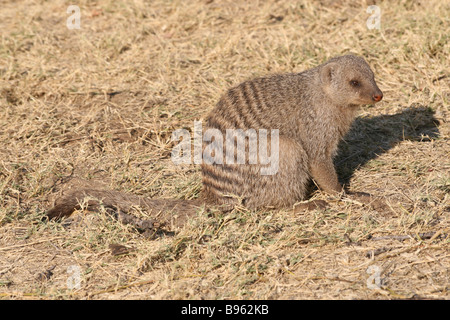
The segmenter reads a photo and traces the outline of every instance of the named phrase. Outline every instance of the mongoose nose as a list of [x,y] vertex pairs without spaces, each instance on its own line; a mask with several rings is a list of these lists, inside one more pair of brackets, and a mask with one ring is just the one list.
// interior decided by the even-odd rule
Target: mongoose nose
[[376,93],[378,94],[373,94],[373,95],[372,99],[377,102],[379,102],[381,99],[382,101],[383,95],[382,93]]

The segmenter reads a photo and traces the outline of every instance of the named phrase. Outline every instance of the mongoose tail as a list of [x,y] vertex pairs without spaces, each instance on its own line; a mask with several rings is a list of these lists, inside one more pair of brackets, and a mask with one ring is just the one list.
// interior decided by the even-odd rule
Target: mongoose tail
[[135,207],[140,207],[146,210],[149,214],[149,219],[156,221],[160,224],[169,225],[176,227],[184,226],[188,218],[195,216],[204,203],[199,199],[192,200],[176,199],[153,199],[131,194],[110,190],[86,189],[79,189],[70,192],[58,200],[55,206],[46,212],[47,219],[60,219],[71,215],[74,211],[84,207],[88,209],[93,210],[101,206],[113,209],[117,212],[118,219],[126,222],[130,219],[128,213]]

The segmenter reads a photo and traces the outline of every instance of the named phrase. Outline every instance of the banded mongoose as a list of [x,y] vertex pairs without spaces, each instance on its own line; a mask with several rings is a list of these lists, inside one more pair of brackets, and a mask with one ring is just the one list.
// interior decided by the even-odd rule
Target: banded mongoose
[[[275,174],[261,174],[262,163],[250,164],[247,157],[244,164],[212,163],[203,162],[201,166],[203,187],[201,195],[195,200],[152,199],[115,191],[99,190],[86,188],[73,191],[58,201],[56,206],[46,213],[49,218],[60,217],[70,215],[75,208],[79,208],[79,202],[86,196],[100,200],[103,205],[116,208],[124,214],[134,205],[139,205],[154,213],[176,211],[178,219],[173,224],[181,226],[187,217],[194,215],[199,206],[203,204],[207,206],[240,204],[250,209],[267,208],[287,208],[306,198],[307,185],[312,177],[320,189],[328,193],[340,193],[344,189],[339,183],[333,163],[333,158],[337,152],[338,143],[348,131],[360,105],[377,103],[383,98],[383,94],[375,82],[373,72],[363,58],[351,54],[334,58],[321,65],[303,72],[268,76],[246,81],[228,90],[209,114],[203,130],[216,129],[225,135],[226,129],[261,129],[278,129],[278,166]],[[89,206],[98,205],[98,201],[90,199]],[[169,216],[159,216],[167,221],[171,219],[170,212]],[[249,151],[247,140],[246,148],[247,156]]]

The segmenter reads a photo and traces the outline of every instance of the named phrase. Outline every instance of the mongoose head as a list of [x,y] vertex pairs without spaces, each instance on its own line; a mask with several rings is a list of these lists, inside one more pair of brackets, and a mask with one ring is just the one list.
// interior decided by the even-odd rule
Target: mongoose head
[[334,58],[319,67],[320,78],[325,92],[332,101],[339,105],[357,105],[372,104],[381,101],[383,94],[375,82],[373,73],[369,66],[363,58],[351,55],[347,55]]

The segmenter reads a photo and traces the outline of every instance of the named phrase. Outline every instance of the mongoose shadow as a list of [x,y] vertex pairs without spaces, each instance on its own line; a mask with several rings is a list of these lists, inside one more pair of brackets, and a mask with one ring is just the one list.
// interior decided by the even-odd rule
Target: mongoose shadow
[[405,140],[427,142],[439,136],[439,122],[434,116],[434,112],[431,108],[421,105],[408,107],[396,114],[390,115],[381,115],[373,117],[367,116],[356,118],[349,132],[340,143],[337,156],[334,160],[335,165],[340,182],[348,186],[352,177],[357,169],[373,159],[388,151],[395,146]]

